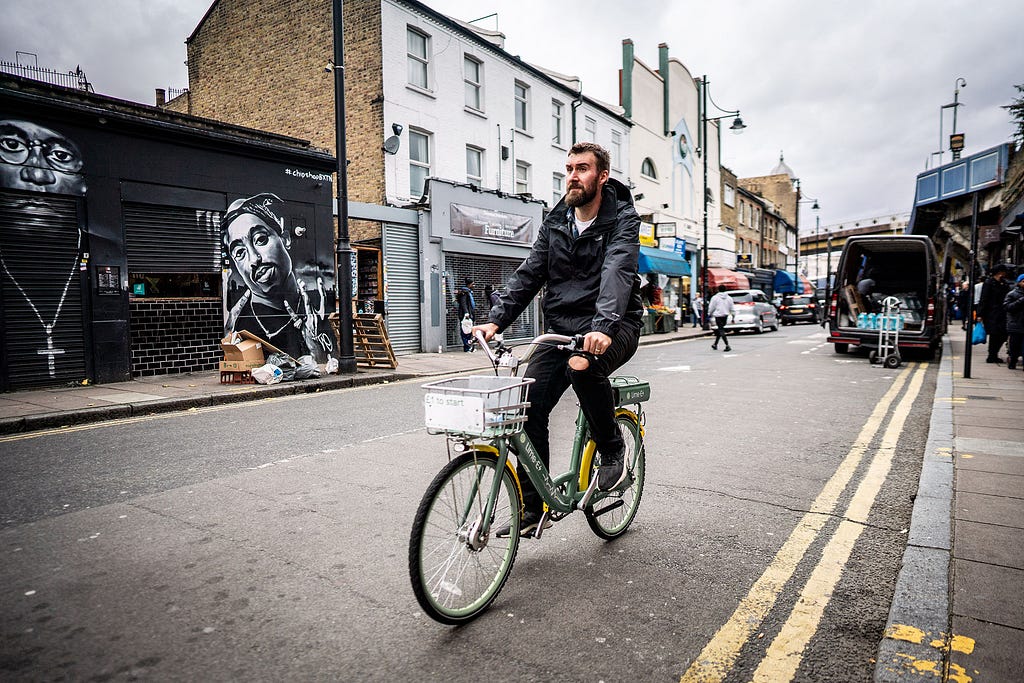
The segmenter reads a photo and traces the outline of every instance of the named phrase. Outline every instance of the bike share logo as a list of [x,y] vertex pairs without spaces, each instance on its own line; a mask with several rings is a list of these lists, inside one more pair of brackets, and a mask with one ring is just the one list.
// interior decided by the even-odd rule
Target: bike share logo
[[[525,457],[529,461],[531,470],[539,472],[543,472],[547,469],[540,460],[538,455],[532,444],[525,433],[520,433],[517,438],[519,445],[519,458]],[[542,482],[545,489],[552,497],[556,497],[560,494],[553,486],[550,477],[544,477]]]

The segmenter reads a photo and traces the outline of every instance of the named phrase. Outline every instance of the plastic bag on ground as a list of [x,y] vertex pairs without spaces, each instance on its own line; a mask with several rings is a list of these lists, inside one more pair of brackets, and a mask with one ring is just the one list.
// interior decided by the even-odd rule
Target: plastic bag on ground
[[294,379],[304,379],[319,378],[321,374],[319,367],[311,355],[306,355],[299,358],[300,366],[295,370]]
[[264,365],[256,368],[251,371],[251,375],[256,382],[260,384],[274,384],[282,381],[284,372],[279,367],[270,363]]
[[332,357],[328,361],[325,368],[325,372],[328,374],[337,374],[341,365],[337,359]]

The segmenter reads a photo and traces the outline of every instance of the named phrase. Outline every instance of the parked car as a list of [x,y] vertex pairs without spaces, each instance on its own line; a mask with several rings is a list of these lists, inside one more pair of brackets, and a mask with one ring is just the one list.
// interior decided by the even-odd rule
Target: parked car
[[732,322],[726,326],[726,330],[742,330],[749,329],[759,333],[763,332],[767,328],[773,330],[779,330],[779,321],[777,311],[763,291],[756,289],[749,289],[745,290],[734,290],[725,292],[733,299],[735,306],[735,314]]
[[872,318],[883,312],[881,304],[886,297],[894,297],[899,303],[898,313],[903,324],[898,336],[898,350],[919,349],[928,357],[934,357],[946,331],[946,295],[936,251],[930,239],[920,235],[864,235],[849,238],[845,243],[835,274],[835,282],[828,313],[829,339],[837,353],[846,353],[851,346],[877,349],[881,333],[872,326]]
[[820,319],[820,307],[816,300],[809,295],[785,295],[779,306],[779,318],[782,325],[804,322],[818,323]]

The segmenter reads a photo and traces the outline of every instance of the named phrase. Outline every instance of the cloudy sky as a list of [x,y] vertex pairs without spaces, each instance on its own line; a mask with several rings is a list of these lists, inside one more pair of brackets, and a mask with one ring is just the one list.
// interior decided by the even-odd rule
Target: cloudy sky
[[[639,58],[656,69],[660,42],[696,76],[707,75],[713,100],[730,109],[740,109],[748,127],[741,136],[723,135],[723,162],[741,177],[767,174],[776,165],[780,152],[802,182],[805,196],[819,199],[821,226],[910,212],[915,177],[940,148],[940,107],[953,101],[957,78],[967,80],[959,95],[958,129],[966,134],[966,155],[1010,140],[1013,128],[1004,106],[1018,95],[1013,85],[1024,83],[1024,50],[1021,46],[1024,6],[1019,0],[863,0],[853,3],[812,0],[592,0],[572,3],[547,0],[430,0],[427,5],[464,21],[498,13],[478,23],[506,33],[506,49],[527,61],[581,77],[586,94],[616,104],[622,39],[632,38]],[[0,59],[14,62],[16,50],[36,54],[39,65],[65,71],[81,65],[98,93],[153,104],[155,87],[187,87],[185,41],[210,5],[210,0],[38,0],[22,4],[0,24]],[[944,139],[950,132],[952,110],[946,109]]]

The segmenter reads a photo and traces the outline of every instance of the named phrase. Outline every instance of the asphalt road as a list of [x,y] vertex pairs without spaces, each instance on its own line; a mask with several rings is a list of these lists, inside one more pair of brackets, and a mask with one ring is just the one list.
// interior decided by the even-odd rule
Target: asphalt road
[[[927,428],[937,365],[910,363],[894,371],[870,366],[864,356],[837,356],[818,326],[794,326],[769,334],[736,336],[731,354],[711,350],[705,339],[643,347],[622,372],[649,378],[654,396],[647,405],[647,483],[640,511],[628,534],[611,543],[599,540],[575,514],[553,526],[540,541],[523,541],[511,577],[489,612],[460,629],[438,625],[421,613],[410,589],[406,561],[411,520],[424,488],[446,459],[443,438],[425,434],[419,382],[403,382],[0,438],[0,586],[0,671],[7,680],[272,680],[617,681],[740,680],[869,681],[906,537]],[[575,406],[569,395],[553,418],[555,453],[567,451]]]

